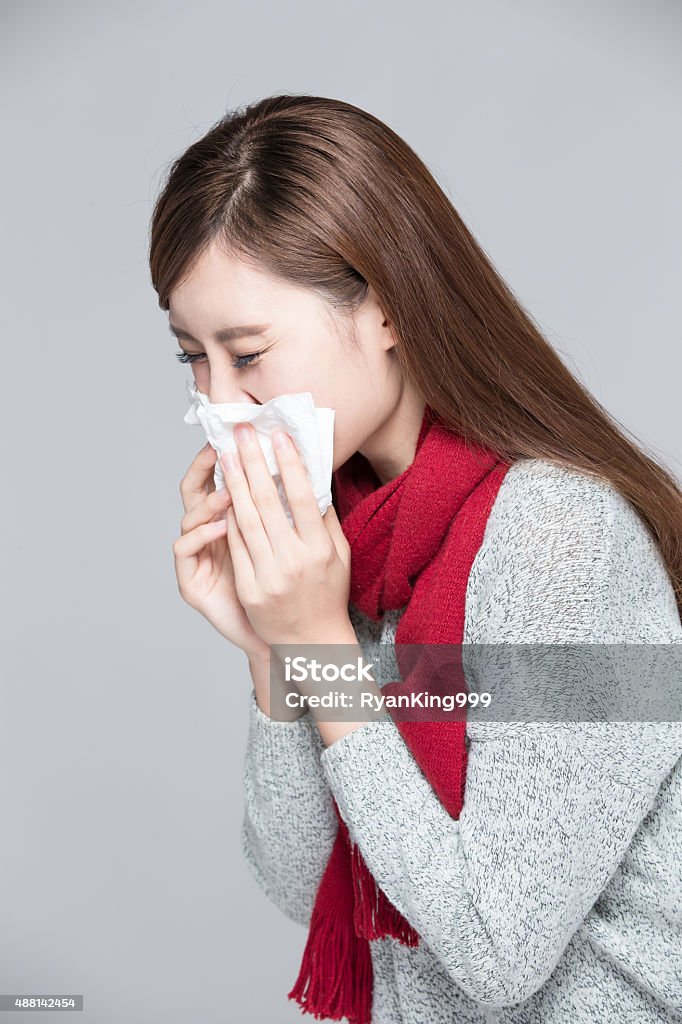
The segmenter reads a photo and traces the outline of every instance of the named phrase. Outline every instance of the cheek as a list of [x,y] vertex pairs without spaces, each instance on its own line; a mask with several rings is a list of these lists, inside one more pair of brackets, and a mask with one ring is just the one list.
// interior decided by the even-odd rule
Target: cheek
[[310,392],[317,407],[329,407],[342,408],[353,403],[353,396],[362,395],[367,388],[364,368],[357,370],[348,365],[347,356],[343,355],[335,358],[331,352],[329,358],[307,358],[284,365],[264,362],[261,368],[255,367],[252,372],[246,371],[244,379],[248,386],[262,403],[281,395]]
[[268,367],[263,369],[260,374],[254,368],[253,375],[247,378],[252,385],[254,392],[258,394],[259,399],[263,402],[282,395],[294,394],[309,391],[313,394],[314,400],[318,404],[316,397],[318,389],[316,382],[317,376],[315,372],[306,367],[288,367],[284,370],[272,370]]

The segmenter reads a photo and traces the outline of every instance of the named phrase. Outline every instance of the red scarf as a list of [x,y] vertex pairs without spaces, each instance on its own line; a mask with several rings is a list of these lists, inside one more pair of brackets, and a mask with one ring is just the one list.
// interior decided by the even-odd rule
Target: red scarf
[[[396,656],[399,644],[461,644],[463,640],[466,588],[471,565],[482,541],[487,519],[509,464],[489,450],[469,443],[439,424],[436,416],[426,407],[412,464],[398,476],[382,486],[366,458],[357,452],[333,474],[334,503],[351,550],[351,603],[372,620],[379,621],[388,609],[405,609],[396,632]],[[409,946],[418,946],[419,935],[379,889],[334,802],[340,828],[318,889],[298,979],[288,996],[317,1019],[347,1019],[352,1024],[371,1024],[373,976],[369,940],[390,936]],[[460,721],[415,721],[414,710],[409,721],[393,716],[404,740],[444,807],[453,818],[458,820],[463,802],[467,756],[465,711]],[[406,686],[401,682],[388,684],[390,693]]]

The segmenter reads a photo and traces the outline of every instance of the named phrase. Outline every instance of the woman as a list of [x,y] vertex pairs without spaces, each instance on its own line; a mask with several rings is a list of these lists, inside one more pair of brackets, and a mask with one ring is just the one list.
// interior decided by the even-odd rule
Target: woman
[[212,488],[216,454],[209,445],[198,453],[180,485],[185,512],[173,551],[180,592],[223,636],[246,652],[253,682],[245,772],[244,855],[259,885],[283,912],[309,929],[300,974],[289,996],[318,1018],[385,1024],[682,1020],[681,923],[682,736],[678,722],[487,721],[412,723],[385,714],[371,720],[328,722],[305,706],[292,721],[276,720],[270,713],[270,647],[274,644],[350,644],[399,651],[402,644],[658,644],[669,650],[682,642],[682,495],[673,477],[630,442],[561,361],[489,261],[425,166],[403,140],[370,114],[339,100],[288,94],[266,98],[224,118],[175,162],[154,211],[150,250],[151,279],[199,388],[213,402],[265,403],[280,394],[310,391],[317,407],[334,407],[333,505],[321,516],[294,445],[276,449],[296,527],[291,531],[258,445],[246,433],[233,466],[223,457],[226,489]]

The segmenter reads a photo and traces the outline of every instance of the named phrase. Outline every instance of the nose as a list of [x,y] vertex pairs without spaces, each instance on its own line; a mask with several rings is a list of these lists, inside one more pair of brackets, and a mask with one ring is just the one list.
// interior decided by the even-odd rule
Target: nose
[[243,370],[232,365],[232,356],[221,348],[215,352],[207,352],[207,357],[194,363],[192,367],[196,386],[198,390],[208,396],[208,400],[213,404],[236,403],[262,404],[244,388],[246,380]]
[[237,403],[260,404],[257,400],[244,389],[229,373],[212,375],[206,389],[211,404]]
[[259,404],[254,398],[238,388],[228,388],[222,387],[216,388],[212,386],[209,390],[209,401],[213,404],[236,403]]

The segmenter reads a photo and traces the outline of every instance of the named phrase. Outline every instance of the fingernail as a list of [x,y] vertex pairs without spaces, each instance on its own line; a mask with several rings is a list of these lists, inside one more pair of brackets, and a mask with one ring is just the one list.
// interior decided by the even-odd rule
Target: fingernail
[[247,444],[250,442],[252,435],[250,426],[242,423],[235,426],[234,431],[237,440],[243,444]]
[[273,443],[276,448],[282,449],[288,446],[289,442],[288,435],[283,431],[278,429],[273,432]]

